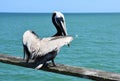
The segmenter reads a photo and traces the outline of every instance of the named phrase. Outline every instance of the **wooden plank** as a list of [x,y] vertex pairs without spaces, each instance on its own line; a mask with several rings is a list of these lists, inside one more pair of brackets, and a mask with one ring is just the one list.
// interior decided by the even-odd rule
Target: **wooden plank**
[[[71,66],[62,64],[55,64],[58,66],[53,67],[50,62],[48,65],[48,67],[44,67],[39,70],[42,70],[52,72],[61,74],[73,76],[78,77],[85,78],[98,81],[120,81],[120,74],[119,74],[108,72],[103,71],[99,70],[91,69],[80,67]],[[11,64],[15,65],[29,68],[33,68],[34,70],[35,66],[34,63],[31,59],[30,62],[31,63],[26,63],[24,59],[23,61],[23,59],[19,57],[15,57],[4,54],[0,54],[0,62],[7,63],[7,64]]]

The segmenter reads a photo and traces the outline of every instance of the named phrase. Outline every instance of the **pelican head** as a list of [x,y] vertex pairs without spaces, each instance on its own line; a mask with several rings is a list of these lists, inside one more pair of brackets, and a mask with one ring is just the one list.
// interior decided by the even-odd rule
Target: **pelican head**
[[66,36],[67,35],[67,31],[66,26],[64,15],[60,12],[54,11],[52,17],[52,21],[56,28],[57,32],[54,36]]

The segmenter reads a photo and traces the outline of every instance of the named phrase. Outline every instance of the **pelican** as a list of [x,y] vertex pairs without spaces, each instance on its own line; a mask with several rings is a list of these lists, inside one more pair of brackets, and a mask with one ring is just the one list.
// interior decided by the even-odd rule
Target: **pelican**
[[28,64],[29,60],[29,59],[33,59],[35,62],[36,64],[37,62],[37,67],[36,67],[37,69],[41,68],[45,63],[46,65],[46,62],[51,60],[54,67],[55,65],[54,58],[55,58],[59,51],[62,46],[67,45],[73,40],[73,37],[72,36],[68,36],[66,28],[65,19],[63,14],[59,12],[55,11],[52,16],[52,21],[55,26],[55,27],[57,31],[58,32],[51,37],[44,38],[40,38],[34,31],[28,30],[23,34],[23,43],[24,57],[24,59],[26,54],[26,61]]

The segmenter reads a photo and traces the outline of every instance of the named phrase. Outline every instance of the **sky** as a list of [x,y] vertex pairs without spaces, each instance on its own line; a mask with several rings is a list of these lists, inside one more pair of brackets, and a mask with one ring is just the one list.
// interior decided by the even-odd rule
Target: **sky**
[[33,13],[50,13],[54,11],[59,11],[69,13],[90,13],[103,12],[101,13],[108,12],[120,12],[120,0],[0,0],[0,12],[18,12]]

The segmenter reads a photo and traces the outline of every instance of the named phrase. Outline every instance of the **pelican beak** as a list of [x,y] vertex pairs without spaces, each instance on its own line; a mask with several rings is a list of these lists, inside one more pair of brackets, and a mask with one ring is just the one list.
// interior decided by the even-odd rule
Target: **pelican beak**
[[61,30],[63,36],[67,36],[68,34],[67,33],[66,24],[63,18],[62,17],[58,18],[59,22],[58,22],[60,26],[60,30]]
[[[58,19],[59,21],[60,27],[62,34],[62,36],[67,36],[68,34],[67,33],[66,24],[63,18],[62,17]],[[70,44],[68,44],[68,47],[70,47]]]

